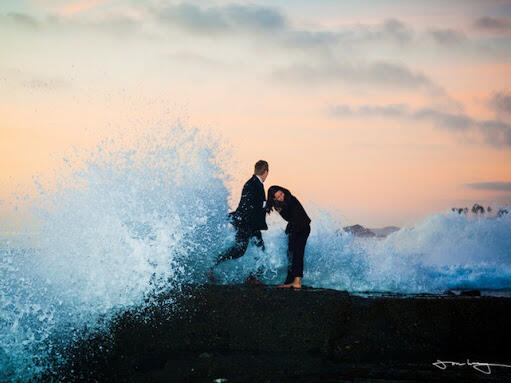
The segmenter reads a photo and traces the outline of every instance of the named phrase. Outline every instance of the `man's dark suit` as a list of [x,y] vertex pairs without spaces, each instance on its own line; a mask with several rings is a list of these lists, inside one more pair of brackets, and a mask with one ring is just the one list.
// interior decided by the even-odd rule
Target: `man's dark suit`
[[229,259],[234,259],[243,256],[252,237],[256,238],[256,245],[260,247],[264,250],[264,244],[260,230],[267,230],[266,220],[265,222],[266,212],[263,204],[266,199],[265,195],[264,186],[257,176],[253,175],[244,185],[238,207],[234,212],[230,213],[233,225],[236,229],[235,245],[218,256],[217,264]]

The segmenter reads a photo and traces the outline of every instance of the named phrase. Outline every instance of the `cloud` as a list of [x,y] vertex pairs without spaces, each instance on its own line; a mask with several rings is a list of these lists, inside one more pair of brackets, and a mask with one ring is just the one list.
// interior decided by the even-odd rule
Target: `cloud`
[[340,41],[340,37],[338,33],[330,31],[319,31],[297,30],[287,30],[286,32],[274,37],[278,38],[277,43],[281,43],[288,47],[303,49],[318,48],[316,47],[327,48],[331,48]]
[[511,124],[496,120],[486,120],[482,121],[478,121],[477,124],[479,128],[485,137],[486,141],[487,142],[497,147],[504,146],[511,146]]
[[317,30],[313,31],[307,30],[293,29],[287,24],[288,28],[282,30],[283,33],[279,36],[274,36],[285,42],[300,47],[307,47],[313,44],[329,45],[333,49],[341,48],[346,49],[360,48],[367,45],[378,44],[397,44],[400,48],[420,46],[425,39],[432,40],[439,46],[451,46],[459,44],[467,40],[465,32],[453,29],[439,29],[431,28],[427,30],[418,32],[414,31],[412,27],[400,20],[393,18],[388,18],[377,24],[358,24],[342,27],[344,28],[329,30]]
[[383,34],[391,37],[400,42],[408,42],[412,40],[413,36],[413,32],[410,27],[409,27],[402,22],[396,19],[388,19],[383,22],[382,30]]
[[461,43],[467,39],[465,33],[461,31],[452,29],[431,29],[429,32],[436,43],[443,45],[456,45]]
[[443,94],[443,90],[425,75],[419,72],[414,72],[402,64],[383,61],[364,63],[354,63],[340,62],[333,59],[329,62],[323,63],[317,65],[305,64],[297,64],[277,70],[272,73],[272,78],[276,80],[287,81],[296,81],[310,84],[312,82],[324,82],[339,81],[347,83],[380,85],[384,87],[412,89],[427,88]]
[[329,109],[329,114],[336,117],[347,116],[370,117],[394,117],[407,118],[416,120],[433,122],[438,128],[455,131],[470,129],[475,123],[473,119],[463,114],[455,114],[442,112],[432,108],[424,108],[413,111],[407,104],[391,104],[387,105],[363,105],[355,108],[345,105],[338,105]]
[[204,8],[189,4],[182,4],[178,5],[169,5],[152,9],[155,17],[159,22],[168,26],[181,28],[188,31],[205,34],[216,33],[232,33],[237,31],[268,32],[283,29],[286,25],[286,19],[280,12],[272,8],[253,5],[232,5]]
[[[273,41],[264,41],[268,43],[279,43],[296,47],[327,46],[331,49],[350,46],[359,47],[365,44],[386,43],[413,46],[420,44],[419,36],[429,35],[440,45],[451,45],[462,41],[465,37],[463,32],[450,29],[433,29],[417,32],[408,24],[396,18],[387,18],[377,24],[356,24],[334,29],[323,30],[296,28],[280,9],[268,6],[242,3],[212,6],[206,6],[188,3],[149,2],[136,5],[123,5],[119,4],[115,7],[109,7],[107,13],[101,5],[118,2],[115,0],[75,0],[57,10],[62,23],[85,25],[89,23],[94,27],[99,27],[103,23],[107,27],[112,22],[120,24],[131,24],[135,22],[140,24],[155,23],[162,26],[178,29],[207,37],[213,35],[234,35],[238,33],[251,33],[253,38],[267,38],[270,33]],[[30,17],[22,14],[16,14],[20,19]],[[34,19],[30,18],[30,22],[38,22]],[[79,17],[73,17],[79,12]]]
[[475,26],[480,29],[498,32],[506,32],[511,31],[511,19],[507,18],[496,18],[485,16],[486,17],[481,17],[475,20]]
[[330,114],[338,117],[343,116],[363,116],[367,117],[380,116],[401,117],[408,114],[410,108],[405,104],[390,104],[385,106],[371,105],[366,105],[360,106],[357,110],[347,105],[339,105],[335,106],[330,109]]
[[[188,3],[170,4],[163,2],[152,2],[141,5],[109,8],[108,12],[95,12],[99,6],[115,0],[78,0],[60,9],[60,16],[56,16],[62,24],[82,25],[91,24],[94,28],[102,25],[106,28],[112,23],[132,25],[134,23],[145,24],[150,23],[191,33],[205,37],[222,35],[231,36],[241,33],[256,39],[263,39],[266,44],[279,44],[292,47],[307,48],[322,46],[334,50],[340,47],[360,48],[366,44],[385,43],[413,46],[420,44],[419,37],[425,34],[433,36],[433,40],[440,45],[451,45],[463,40],[464,36],[463,32],[447,29],[431,29],[417,34],[411,26],[395,18],[388,18],[377,24],[357,24],[334,29],[323,30],[296,28],[280,9],[272,7],[247,4],[237,4],[210,6],[202,6]],[[81,14],[84,9],[88,11],[85,15]],[[73,17],[78,12],[80,17]],[[271,33],[271,40],[267,39]]]
[[332,49],[340,47],[346,48],[351,47],[360,47],[369,44],[381,43],[392,44],[397,44],[401,47],[406,45],[410,46],[416,39],[417,35],[412,28],[400,20],[393,18],[388,18],[377,24],[358,24],[342,27],[344,28],[329,30],[308,30],[288,28],[283,35],[280,36],[284,42],[289,42],[294,43],[294,45],[306,47],[312,44],[330,44]]
[[337,32],[339,40],[347,43],[380,42],[385,41],[392,42],[396,42],[400,44],[405,44],[410,42],[414,39],[415,34],[411,27],[410,27],[400,20],[393,18],[388,18],[377,24],[372,25],[366,24],[358,24],[346,27]]
[[[445,90],[425,73],[401,63],[377,54],[382,51],[381,44],[395,45],[390,49],[402,48],[417,49],[424,41],[424,36],[442,46],[455,44],[464,38],[464,33],[451,29],[432,29],[415,32],[411,26],[395,18],[387,18],[376,24],[357,24],[339,28],[317,29],[296,27],[281,10],[272,7],[239,3],[239,4],[209,6],[187,3],[175,4],[164,2],[151,2],[136,6],[116,7],[106,12],[95,12],[91,10],[78,16],[56,16],[41,23],[50,26],[63,35],[74,27],[97,33],[108,32],[123,37],[141,36],[168,44],[170,34],[177,31],[196,38],[198,47],[204,46],[199,39],[203,38],[209,45],[213,36],[217,45],[234,36],[242,40],[245,47],[264,47],[265,55],[262,59],[270,79],[298,84],[307,83],[327,84],[334,82],[379,88],[419,90],[447,98]],[[72,3],[80,5],[102,4],[103,0],[88,0]],[[178,37],[174,35],[175,49],[181,49]],[[222,46],[230,50],[231,45]]]
[[110,8],[106,11],[99,6],[115,2],[117,0],[84,0],[74,2],[59,9],[58,13],[49,15],[40,21],[28,15],[19,13],[5,16],[0,15],[0,22],[12,20],[19,24],[23,22],[41,26],[53,30],[57,28],[64,33],[75,28],[85,29],[91,32],[106,31],[116,34],[122,34],[137,31],[142,32],[142,27],[147,26],[151,31],[150,39],[161,37],[168,42],[168,28],[199,36],[206,37],[222,35],[224,37],[236,36],[241,34],[244,38],[248,36],[256,39],[267,38],[268,34],[274,34],[279,31],[292,31],[287,24],[287,18],[278,10],[273,8],[254,5],[240,5],[234,4],[221,6],[201,7],[196,5],[183,3],[179,4],[151,3]]
[[[205,38],[240,36],[276,49],[293,49],[303,57],[303,53],[309,53],[309,63],[325,57],[334,57],[341,52],[349,52],[353,55],[358,51],[376,44],[397,44],[401,47],[406,45],[414,48],[421,43],[413,29],[402,21],[394,18],[388,18],[377,24],[357,24],[338,29],[307,29],[294,27],[283,12],[274,7],[245,4],[236,4],[212,6],[202,6],[187,3],[173,4],[162,2],[152,2],[139,5],[109,8],[108,12],[98,12],[98,5],[112,2],[112,0],[81,0],[73,2],[61,10],[61,14],[49,17],[40,25],[64,28],[80,27],[87,28],[91,31],[109,31],[124,34],[138,30],[143,33],[142,26],[148,26],[152,33],[151,38],[159,36],[167,41],[169,28]],[[379,80],[382,74],[377,72],[386,71],[385,78],[394,74],[402,78],[405,84],[412,82],[428,82],[424,77],[398,67],[400,65],[378,62],[367,66],[366,71],[370,77],[372,72]],[[451,45],[462,39],[463,33],[452,30],[435,30],[428,32],[439,45]],[[74,15],[83,10],[88,10],[87,14]],[[311,67],[306,71],[314,71]],[[344,68],[348,73],[350,68]],[[154,24],[159,28],[153,29]],[[327,70],[332,73],[336,70]]]
[[382,23],[374,25],[359,24],[340,30],[311,30],[294,28],[284,14],[278,9],[266,6],[248,5],[228,5],[209,7],[202,7],[190,4],[179,4],[177,5],[158,5],[151,8],[154,16],[159,22],[167,26],[183,29],[190,32],[207,35],[213,33],[232,33],[239,32],[274,33],[273,37],[281,42],[296,46],[308,47],[314,44],[358,43],[380,41],[386,40],[403,44],[412,41],[414,34],[412,29],[401,21],[393,18],[385,19]]
[[507,92],[495,92],[488,102],[490,107],[491,107],[499,114],[507,114],[511,115],[511,93]]
[[483,137],[485,142],[490,145],[497,147],[511,147],[511,124],[497,120],[480,120],[474,119],[467,115],[462,113],[451,113],[445,112],[432,108],[423,108],[414,110],[405,104],[375,105],[362,105],[357,107],[341,104],[329,108],[327,112],[330,116],[339,118],[344,117],[376,117],[403,118],[415,121],[425,121],[433,124],[438,129],[454,132],[461,132],[478,131]]
[[416,31],[409,25],[398,19],[392,18],[388,18],[377,24],[372,25],[368,24],[358,24],[345,27],[330,33],[335,37],[330,40],[343,44],[354,45],[377,43],[396,43],[401,47],[414,47],[428,40],[437,43],[438,46],[450,46],[460,44],[468,39],[465,33],[461,30],[450,28],[436,28],[432,27],[422,30]]
[[5,15],[0,15],[0,22],[5,22],[11,24],[17,25],[28,28],[35,29],[39,27],[40,25],[39,21],[33,17],[27,14],[23,13],[12,12]]
[[447,113],[439,111],[434,109],[428,108],[423,108],[412,113],[410,117],[417,120],[421,120],[430,121],[434,123],[436,127],[446,130],[456,131],[460,131],[467,130],[473,127],[475,123],[473,119],[463,114],[459,114]]
[[480,190],[501,191],[507,191],[511,192],[511,182],[503,182],[496,181],[492,182],[481,182],[469,183],[465,184],[465,186],[471,189]]

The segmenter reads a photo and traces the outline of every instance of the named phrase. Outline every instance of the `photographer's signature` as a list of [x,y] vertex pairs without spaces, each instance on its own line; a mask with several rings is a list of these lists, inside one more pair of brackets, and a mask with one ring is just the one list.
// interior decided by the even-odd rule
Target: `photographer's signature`
[[448,366],[471,366],[476,370],[484,374],[491,374],[492,372],[491,367],[506,367],[511,368],[511,365],[494,363],[480,362],[471,362],[468,358],[465,362],[443,361],[438,360],[432,364],[442,370],[446,370]]

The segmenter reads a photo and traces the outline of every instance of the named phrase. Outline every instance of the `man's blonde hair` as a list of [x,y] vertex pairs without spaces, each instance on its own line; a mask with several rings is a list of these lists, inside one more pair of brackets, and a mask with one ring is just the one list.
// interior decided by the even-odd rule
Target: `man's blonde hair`
[[254,167],[254,174],[256,175],[260,175],[264,174],[264,172],[269,170],[269,167],[268,162],[267,162],[263,160],[258,160],[260,161],[257,161]]

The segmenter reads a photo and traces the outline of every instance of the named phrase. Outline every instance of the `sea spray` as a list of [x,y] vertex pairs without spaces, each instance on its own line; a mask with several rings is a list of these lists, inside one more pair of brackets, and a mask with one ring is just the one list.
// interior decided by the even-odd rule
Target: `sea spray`
[[[412,228],[406,228],[394,233],[373,247],[370,253],[376,257],[375,261],[379,258],[390,259],[394,262],[403,262],[396,269],[397,274],[405,276],[401,289],[405,291],[418,292],[439,292],[448,289],[468,288],[479,289],[511,289],[511,215],[493,216],[478,215],[470,216],[460,215],[452,211],[441,214],[433,214]],[[424,285],[414,285],[413,281],[405,280],[410,270],[418,270],[421,269],[420,276]]]
[[[24,236],[8,236],[0,241],[0,381],[27,381],[56,367],[65,360],[66,345],[94,332],[106,331],[109,319],[126,310],[152,304],[151,297],[186,283],[207,284],[207,273],[221,251],[233,244],[234,230],[227,220],[229,193],[226,183],[230,176],[223,169],[231,164],[220,140],[210,138],[195,130],[178,125],[170,128],[155,129],[137,136],[105,140],[92,151],[68,156],[63,161],[64,168],[56,172],[53,180],[37,180],[38,195],[19,200],[31,207],[30,223],[31,231]],[[438,292],[452,288],[511,288],[511,214],[499,217],[463,216],[455,213],[435,214],[409,228],[405,228],[384,239],[360,239],[342,230],[343,225],[327,211],[302,198],[299,190],[295,191],[312,219],[312,228],[305,252],[304,285],[357,292],[368,291],[385,291],[409,293]],[[242,283],[249,273],[260,270],[263,281],[270,284],[283,283],[287,268],[285,224],[278,214],[273,213],[267,218],[269,229],[263,233],[266,251],[250,245],[245,256],[221,264],[214,270],[219,284]],[[272,180],[277,181],[280,175],[271,173]],[[239,195],[232,198],[237,205]]]
[[224,184],[226,177],[217,162],[221,150],[211,138],[200,135],[198,131],[177,126],[140,137],[136,140],[106,140],[91,153],[79,154],[65,162],[71,170],[64,169],[48,187],[38,180],[39,192],[29,202],[32,208],[31,223],[35,229],[30,235],[30,241],[23,247],[18,239],[14,248],[8,238],[2,241],[0,251],[0,368],[2,379],[25,381],[48,371],[61,356],[56,349],[82,331],[99,331],[98,326],[115,313],[143,303],[150,296],[188,281],[200,278],[193,273],[211,264],[212,255],[220,250],[230,238],[226,219],[228,193]]

